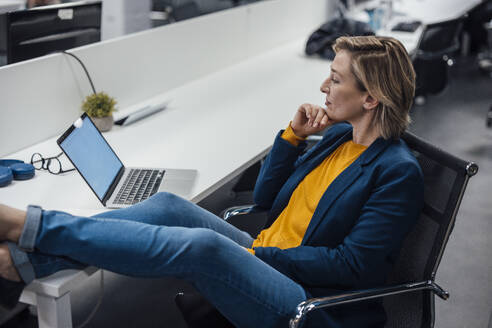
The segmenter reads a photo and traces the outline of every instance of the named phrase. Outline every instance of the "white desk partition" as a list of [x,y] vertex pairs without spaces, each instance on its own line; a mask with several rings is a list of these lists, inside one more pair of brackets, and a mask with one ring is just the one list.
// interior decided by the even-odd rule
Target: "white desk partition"
[[[126,109],[138,105],[157,95],[257,55],[298,38],[305,38],[329,17],[332,2],[324,0],[269,0],[231,9],[119,38],[75,49],[73,53],[80,57],[86,65],[98,91],[105,91],[117,99],[120,109]],[[91,91],[87,79],[74,59],[55,54],[0,68],[0,96],[1,101],[0,122],[0,157],[58,134],[80,113],[80,103]]]
[[[104,135],[125,165],[197,169],[198,175],[190,200],[197,203],[268,152],[276,132],[286,126],[301,103],[308,102],[323,104],[323,97],[318,88],[329,72],[329,62],[304,56],[305,41],[311,32],[328,19],[331,3],[325,0],[271,0],[202,17],[111,41],[81,48],[74,51],[86,63],[97,89],[106,91],[118,100],[120,108],[129,111],[141,105],[171,100],[168,109],[126,127],[115,127]],[[48,156],[60,152],[55,140],[80,114],[78,108],[84,96],[91,92],[82,70],[73,59],[57,54],[5,67],[0,69],[0,96],[2,107],[0,111],[0,156],[28,161],[32,153],[39,152]],[[36,171],[35,178],[25,181],[13,181],[11,185],[0,189],[0,202],[22,209],[29,204],[37,204],[46,209],[66,210],[77,215],[91,215],[105,210],[77,172],[72,172],[56,176],[44,171]],[[71,327],[70,290],[95,272],[94,267],[81,271],[62,271],[52,276],[37,280],[25,289],[21,300],[38,306],[39,327]]]

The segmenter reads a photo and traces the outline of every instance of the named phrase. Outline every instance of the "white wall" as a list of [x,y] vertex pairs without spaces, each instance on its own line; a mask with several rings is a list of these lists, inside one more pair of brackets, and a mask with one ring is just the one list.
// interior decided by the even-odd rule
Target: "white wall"
[[[326,0],[269,0],[211,14],[131,35],[79,48],[73,51],[85,62],[98,91],[105,91],[117,99],[119,108],[125,108],[209,74],[296,39],[305,38],[322,23],[326,21],[331,12],[331,2]],[[47,56],[0,68],[0,157],[61,133],[80,113],[80,105],[85,96],[91,93],[89,84],[79,65],[71,58],[59,54]]]

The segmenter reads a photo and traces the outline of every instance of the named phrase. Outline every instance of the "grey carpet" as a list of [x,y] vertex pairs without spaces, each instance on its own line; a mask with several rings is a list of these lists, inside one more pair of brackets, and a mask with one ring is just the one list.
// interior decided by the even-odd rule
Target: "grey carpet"
[[487,327],[492,306],[492,226],[492,130],[485,127],[485,119],[488,109],[492,104],[492,80],[480,72],[472,59],[461,60],[451,70],[450,83],[443,93],[429,98],[425,106],[414,107],[413,116],[414,122],[410,128],[413,132],[448,151],[464,159],[476,162],[480,167],[477,175],[471,179],[461,205],[455,228],[450,239],[437,274],[436,280],[442,287],[450,292],[451,296],[447,302],[436,298],[436,328],[475,328]]

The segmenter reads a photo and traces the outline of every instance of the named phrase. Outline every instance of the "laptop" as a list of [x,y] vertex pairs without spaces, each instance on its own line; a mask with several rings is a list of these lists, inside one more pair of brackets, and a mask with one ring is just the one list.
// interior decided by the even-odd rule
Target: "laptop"
[[106,208],[123,208],[144,200],[159,191],[166,191],[176,194],[185,198],[189,198],[197,174],[196,170],[153,168],[137,168],[125,167],[114,151],[86,113],[84,113],[57,141],[57,143],[92,190]]

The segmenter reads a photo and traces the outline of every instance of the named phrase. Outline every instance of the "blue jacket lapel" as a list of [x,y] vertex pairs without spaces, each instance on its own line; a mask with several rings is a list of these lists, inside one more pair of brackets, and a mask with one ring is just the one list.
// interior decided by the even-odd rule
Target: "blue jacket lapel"
[[363,172],[362,166],[360,164],[360,157],[346,169],[332,182],[323,195],[316,209],[305,233],[303,238],[302,245],[309,241],[309,239],[316,229],[333,203],[349,186],[353,184],[356,180]]
[[297,186],[305,177],[309,173],[315,168],[328,156],[343,143],[351,139],[352,135],[351,130],[350,130],[332,144],[330,146],[328,142],[320,141],[324,143],[314,147],[318,147],[304,156],[296,163],[297,168],[294,173],[286,182],[279,192],[272,206],[269,216],[269,220],[265,227],[269,227],[273,222],[277,218],[288,203],[292,194]]
[[334,201],[350,186],[354,183],[361,174],[363,174],[364,168],[368,164],[391,143],[391,140],[384,140],[383,138],[379,138],[372,143],[368,149],[361,154],[361,156],[348,167],[332,182],[323,195],[314,213],[303,239],[302,244],[307,243],[314,232],[325,216]]

